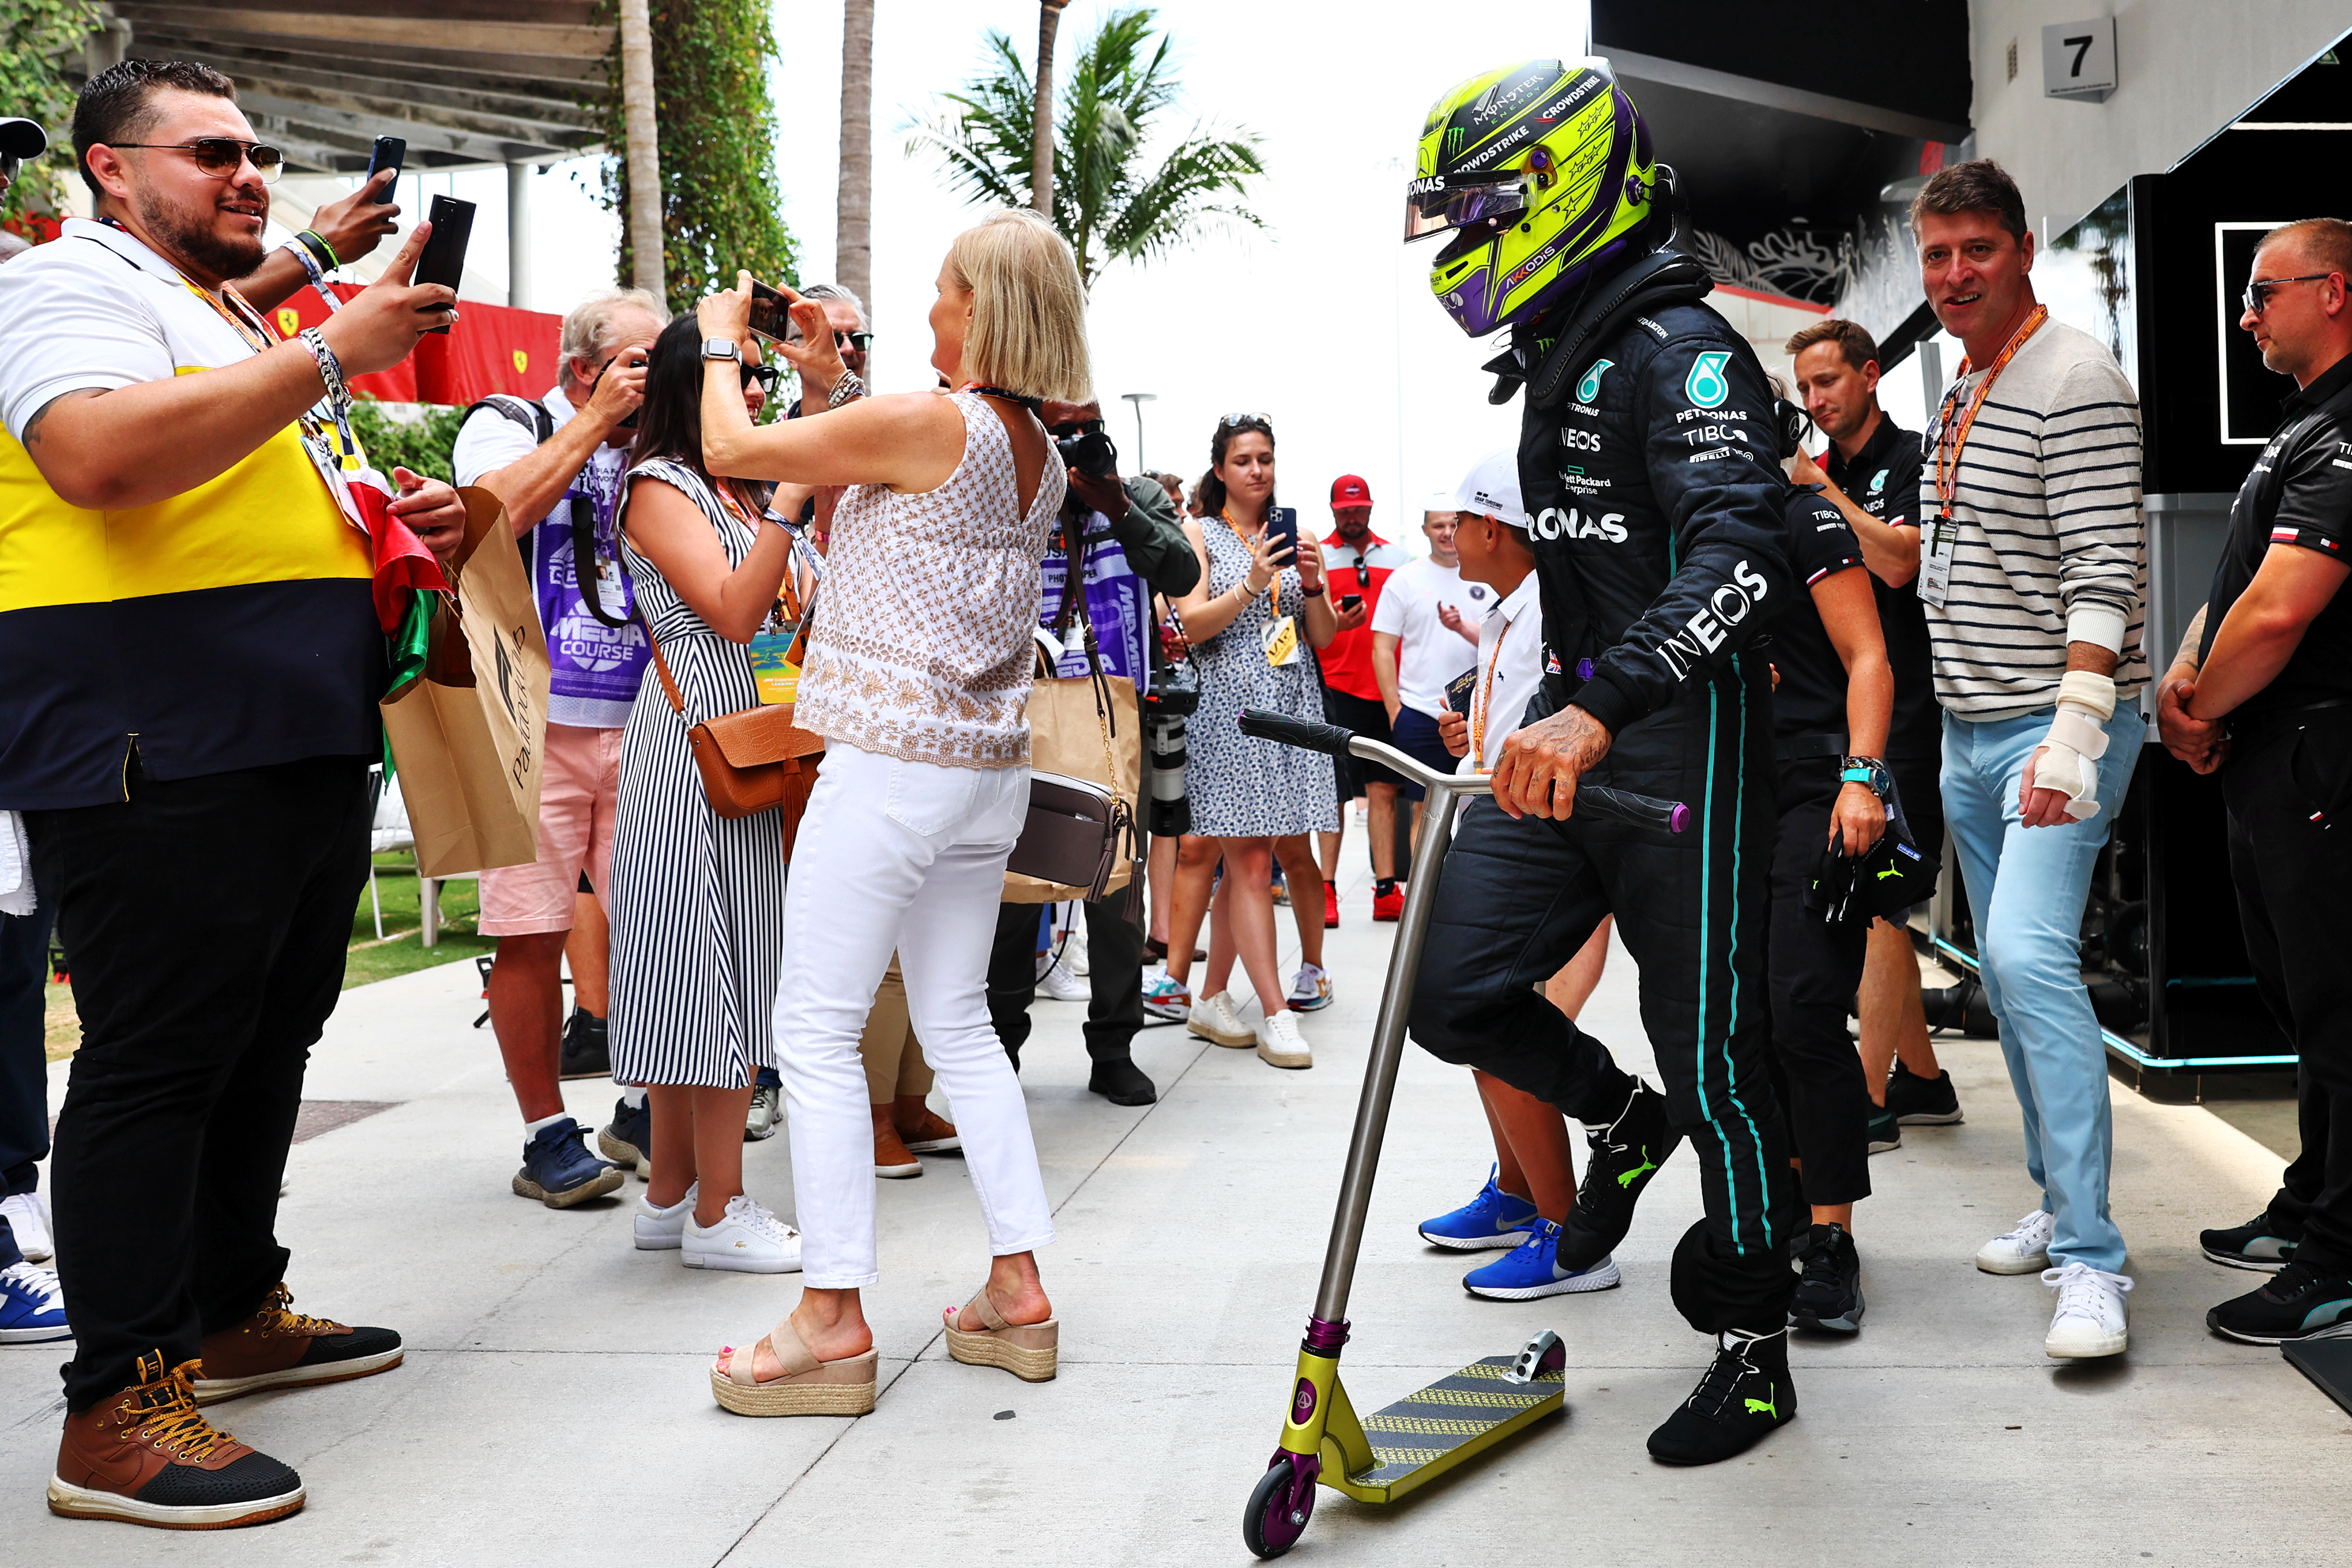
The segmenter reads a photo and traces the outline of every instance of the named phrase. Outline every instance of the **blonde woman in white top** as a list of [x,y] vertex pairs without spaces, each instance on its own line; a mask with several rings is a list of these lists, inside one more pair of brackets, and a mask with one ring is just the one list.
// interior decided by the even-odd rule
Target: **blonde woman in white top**
[[1024,1100],[985,1009],[984,984],[1006,859],[1026,817],[1030,746],[1026,721],[1041,559],[1067,481],[1034,408],[1039,399],[1083,402],[1092,396],[1084,325],[1085,293],[1069,247],[1035,213],[1005,210],[956,238],[938,279],[932,363],[955,391],[871,397],[844,367],[819,305],[793,302],[804,342],[780,346],[829,413],[757,428],[744,413],[731,357],[749,331],[750,281],[705,301],[704,461],[715,474],[848,489],[836,510],[794,718],[830,742],[793,852],[775,1022],[803,1244],[803,1292],[795,1310],[756,1344],[723,1352],[710,1380],[720,1405],[747,1415],[858,1414],[874,1405],[876,1357],[859,1292],[877,1282],[871,1121],[857,1040],[894,949],[899,954],[912,1023],[955,1112],[993,1254],[987,1282],[965,1308],[947,1311],[950,1355],[1035,1381],[1054,1375],[1058,1331],[1033,1254],[1054,1236]]

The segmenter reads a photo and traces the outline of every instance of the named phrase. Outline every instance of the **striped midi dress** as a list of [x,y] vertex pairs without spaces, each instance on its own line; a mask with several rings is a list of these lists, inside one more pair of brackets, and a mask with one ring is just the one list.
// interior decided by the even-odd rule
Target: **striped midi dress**
[[[611,876],[610,1047],[616,1082],[742,1088],[759,1067],[774,1065],[772,1016],[782,954],[786,870],[777,811],[729,820],[711,810],[690,752],[686,731],[704,719],[757,706],[758,697],[747,648],[714,633],[646,560],[631,549],[624,532],[621,548],[640,611],[653,629],[684,700],[685,716],[674,711],[657,674],[648,671],[624,731]],[[673,459],[655,459],[635,467],[624,479],[622,512],[640,480],[661,479],[694,500],[721,542],[731,566],[740,566],[753,544],[753,532],[723,505],[707,479]]]

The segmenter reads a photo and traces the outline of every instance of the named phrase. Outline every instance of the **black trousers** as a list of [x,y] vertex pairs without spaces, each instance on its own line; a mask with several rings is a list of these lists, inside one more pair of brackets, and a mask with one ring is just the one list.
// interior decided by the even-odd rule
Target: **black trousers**
[[1856,1046],[1847,1034],[1846,1020],[1864,968],[1868,921],[1858,918],[1834,926],[1802,908],[1808,886],[1827,844],[1832,811],[1840,785],[1836,758],[1816,757],[1783,763],[1780,771],[1778,833],[1770,872],[1771,912],[1769,957],[1773,1081],[1787,1111],[1791,1142],[1803,1165],[1801,1188],[1807,1204],[1825,1206],[1851,1203],[1869,1195],[1868,1123],[1872,1104]]
[[[1102,901],[1084,904],[1087,932],[1090,996],[1084,1035],[1089,1058],[1096,1061],[1131,1059],[1131,1042],[1145,1022],[1141,998],[1143,950],[1147,934],[1142,926],[1121,917],[1126,893],[1123,889]],[[1001,906],[987,981],[987,999],[992,1023],[1009,1056],[1016,1062],[1032,1029],[1028,1012],[1036,986],[1035,956],[1044,905],[1006,902]]]
[[47,954],[52,911],[44,900],[28,917],[0,914],[0,1196],[34,1192],[37,1185],[37,1163],[49,1153],[46,1068],[44,987],[48,978]]
[[1611,1121],[1623,1107],[1635,1084],[1601,1045],[1544,1000],[1537,988],[1572,957],[1607,913],[1640,967],[1640,1005],[1675,1129],[1693,1142],[1706,1212],[1675,1248],[1673,1299],[1692,1327],[1709,1333],[1731,1328],[1779,1331],[1794,1286],[1772,1199],[1789,1190],[1788,1147],[1766,1063],[1769,1030],[1765,961],[1772,816],[1769,706],[1759,681],[1735,672],[1695,689],[1672,710],[1629,727],[1591,781],[1691,804],[1696,818],[1679,837],[1577,816],[1564,823],[1508,817],[1489,801],[1473,801],[1444,866],[1410,1019],[1414,1040],[1444,1060],[1480,1068],[1587,1124]]
[[[2324,710],[2277,721],[2234,748],[2222,773],[2231,867],[2248,953],[2262,998],[2298,1051],[2300,1155],[2288,1168],[2268,1211],[2284,1234],[2299,1240],[2297,1258],[2337,1273],[2352,1269],[2352,962],[2347,962],[2341,905],[2352,880],[2352,710]],[[2331,1136],[2337,1126],[2347,1130],[2343,1142]]]
[[84,1032],[57,1131],[53,1169],[58,1266],[78,1347],[65,1372],[68,1407],[82,1411],[131,1383],[138,1355],[159,1348],[169,1366],[196,1356],[202,1335],[242,1321],[285,1276],[289,1255],[274,1238],[276,1205],[310,1051],[338,1000],[353,913],[366,878],[369,816],[365,758],[320,758],[163,784],[131,771],[126,803],[26,814],[40,892],[55,901]]

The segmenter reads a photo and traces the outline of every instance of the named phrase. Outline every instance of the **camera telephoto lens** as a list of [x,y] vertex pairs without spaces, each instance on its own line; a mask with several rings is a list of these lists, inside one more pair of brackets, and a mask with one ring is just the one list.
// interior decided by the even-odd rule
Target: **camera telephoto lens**
[[1186,790],[1186,726],[1182,718],[1155,718],[1147,721],[1151,767],[1148,832],[1156,837],[1178,837],[1191,830],[1191,815]]

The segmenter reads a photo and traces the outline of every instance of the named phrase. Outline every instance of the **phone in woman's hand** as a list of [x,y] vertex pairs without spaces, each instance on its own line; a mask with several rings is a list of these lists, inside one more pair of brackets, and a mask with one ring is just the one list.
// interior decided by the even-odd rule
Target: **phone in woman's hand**
[[1268,562],[1276,566],[1295,564],[1298,542],[1297,509],[1276,507],[1269,510],[1265,529],[1265,550]]

